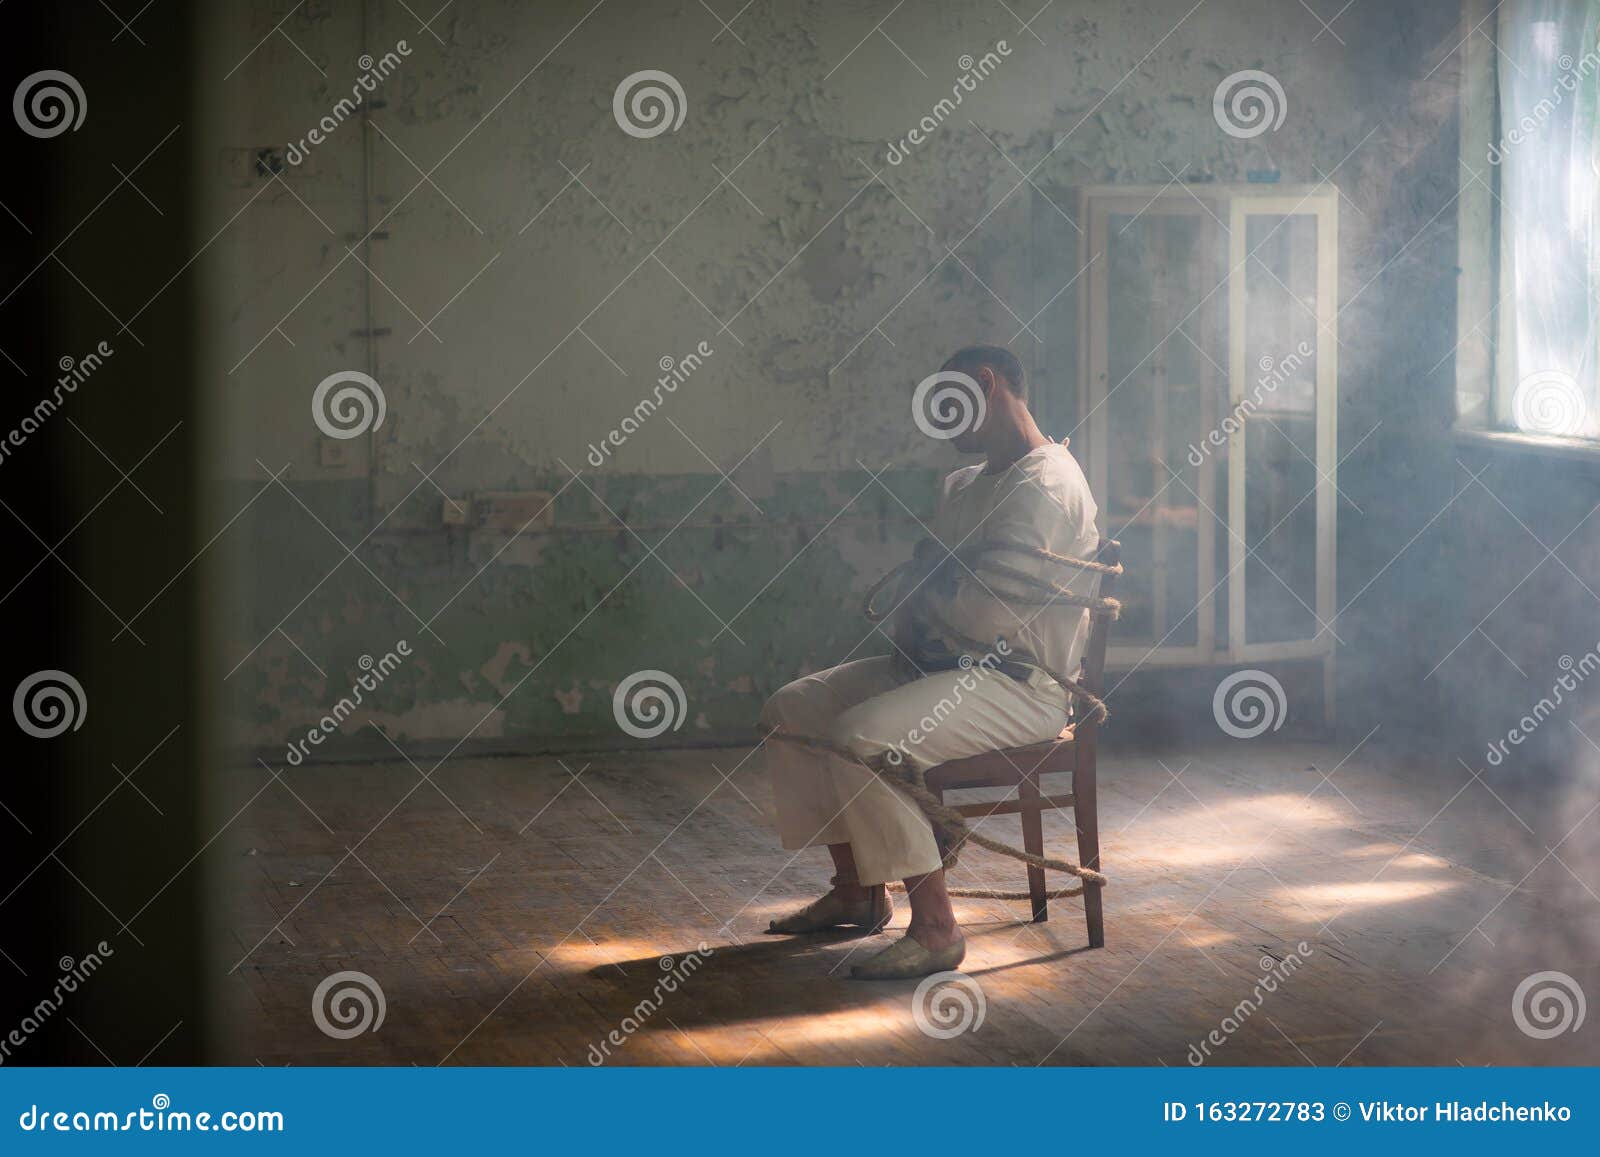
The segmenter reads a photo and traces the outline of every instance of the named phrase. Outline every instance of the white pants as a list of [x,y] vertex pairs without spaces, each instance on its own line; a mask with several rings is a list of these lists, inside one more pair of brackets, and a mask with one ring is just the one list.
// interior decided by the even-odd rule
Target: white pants
[[[1040,671],[1024,683],[998,671],[977,668],[940,672],[921,678],[905,678],[889,656],[851,662],[792,681],[768,699],[761,716],[763,725],[827,740],[868,760],[883,754],[923,769],[986,751],[1040,742],[1056,737],[1068,718],[1067,692]],[[930,825],[914,801],[865,768],[830,754],[773,739],[766,746],[782,846],[794,850],[822,844],[849,843],[862,884],[876,884],[935,871],[941,862]]]

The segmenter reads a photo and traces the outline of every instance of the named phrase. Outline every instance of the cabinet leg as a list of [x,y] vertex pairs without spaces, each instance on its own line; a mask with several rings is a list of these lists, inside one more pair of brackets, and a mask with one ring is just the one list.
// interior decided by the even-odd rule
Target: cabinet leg
[[1322,682],[1324,725],[1330,733],[1334,730],[1336,722],[1336,656],[1331,652],[1323,658]]

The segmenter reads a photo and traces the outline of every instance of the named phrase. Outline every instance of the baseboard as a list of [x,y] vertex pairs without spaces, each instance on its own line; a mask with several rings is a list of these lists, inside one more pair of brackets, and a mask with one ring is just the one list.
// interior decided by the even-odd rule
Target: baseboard
[[[754,746],[758,738],[752,729],[648,740],[633,740],[617,735],[536,736],[508,738],[454,740],[447,738],[400,741],[393,745],[381,739],[329,741],[310,751],[299,766],[404,762],[407,756],[414,762],[435,763],[443,759],[524,758],[616,752],[742,748]],[[228,767],[258,767],[263,763],[277,772],[288,768],[284,746],[231,746],[223,761]]]

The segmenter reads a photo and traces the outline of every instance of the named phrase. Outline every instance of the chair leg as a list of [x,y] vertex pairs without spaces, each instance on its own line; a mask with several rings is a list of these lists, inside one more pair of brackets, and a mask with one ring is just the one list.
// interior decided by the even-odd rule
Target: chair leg
[[[1036,806],[1022,810],[1020,816],[1022,825],[1024,849],[1032,855],[1044,856],[1044,845],[1041,808]],[[1045,873],[1043,869],[1030,865],[1027,872],[1033,922],[1040,923],[1048,920],[1048,904]],[[1024,776],[1019,784],[1018,791],[1019,799],[1025,801],[1037,801],[1042,796],[1037,781],[1030,776]]]
[[[1081,743],[1074,766],[1073,776],[1074,808],[1078,839],[1079,859],[1082,866],[1098,871],[1100,867],[1094,737],[1090,735],[1087,743]],[[1104,947],[1104,924],[1101,885],[1086,882],[1083,895],[1089,946],[1095,948]]]

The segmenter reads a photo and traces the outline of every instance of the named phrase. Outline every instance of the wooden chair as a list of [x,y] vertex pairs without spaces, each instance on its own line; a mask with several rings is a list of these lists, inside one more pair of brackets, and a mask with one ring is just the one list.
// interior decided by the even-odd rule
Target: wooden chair
[[[997,802],[958,805],[955,809],[968,818],[1020,814],[1024,849],[1035,855],[1044,855],[1042,811],[1071,808],[1075,813],[1079,864],[1098,871],[1100,867],[1096,786],[1097,723],[1085,719],[1069,724],[1054,741],[989,752],[935,766],[926,772],[927,787],[942,801],[948,790],[984,787],[1016,788],[1016,795]],[[1082,663],[1081,682],[1097,696],[1104,695],[1103,675],[1110,620],[1097,615],[1094,619]],[[1104,947],[1102,885],[1086,882],[1083,896],[1090,947]],[[1045,871],[1029,865],[1027,875],[1034,923],[1049,918]],[[1038,777],[1047,772],[1071,772],[1071,794],[1043,795]],[[1094,555],[1097,561],[1113,566],[1120,560],[1120,542],[1105,539]],[[1114,576],[1102,574],[1098,590],[1103,597],[1113,594]]]

